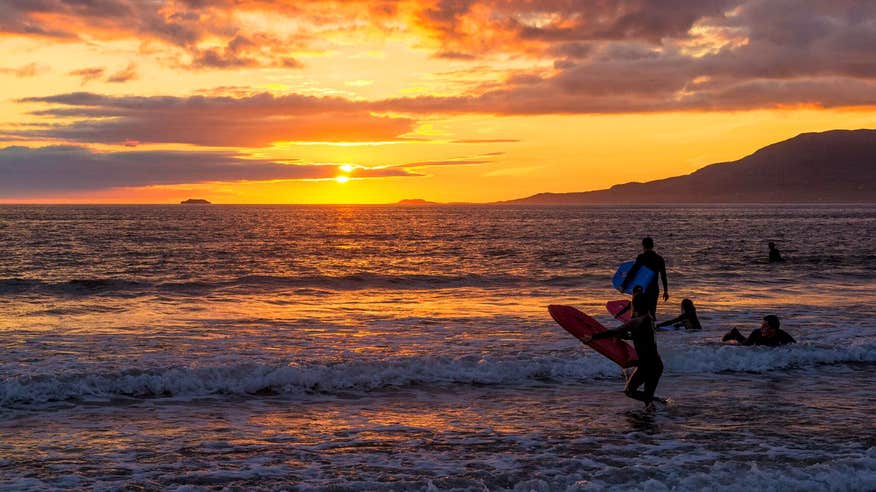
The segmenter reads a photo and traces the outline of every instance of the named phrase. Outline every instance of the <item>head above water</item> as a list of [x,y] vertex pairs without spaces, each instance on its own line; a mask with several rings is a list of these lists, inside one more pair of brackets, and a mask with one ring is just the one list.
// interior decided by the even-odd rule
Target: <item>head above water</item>
[[696,311],[693,302],[689,299],[686,298],[681,301],[681,308],[682,312],[688,313]]
[[774,314],[769,314],[763,317],[763,325],[761,325],[761,328],[767,328],[771,330],[778,330],[781,325],[781,322],[779,322],[779,317]]
[[650,237],[646,237],[642,239],[642,245],[645,250],[650,250],[654,248],[654,242],[652,238]]
[[768,245],[769,248],[771,249],[775,249],[775,243],[773,242],[769,242]]

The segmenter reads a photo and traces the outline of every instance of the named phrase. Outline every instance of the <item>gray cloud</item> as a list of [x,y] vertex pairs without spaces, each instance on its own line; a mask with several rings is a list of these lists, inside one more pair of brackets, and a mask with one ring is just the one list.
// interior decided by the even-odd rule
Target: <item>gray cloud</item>
[[[59,192],[95,190],[112,188],[214,182],[314,179],[331,179],[338,175],[338,165],[315,165],[285,164],[271,161],[245,159],[236,154],[224,152],[137,151],[100,153],[74,146],[52,146],[36,148],[14,146],[0,149],[0,198],[12,198]],[[359,177],[419,176],[402,168],[358,169],[352,175]]]
[[31,103],[48,103],[61,106],[35,112],[39,116],[58,117],[78,117],[83,119],[69,123],[48,125],[36,125],[29,129],[12,132],[25,137],[53,138],[79,142],[119,143],[128,141],[174,143],[187,143],[206,146],[228,146],[259,147],[278,141],[363,141],[395,139],[413,129],[415,121],[409,118],[374,116],[366,104],[339,98],[321,98],[297,95],[275,96],[265,93],[240,98],[199,96],[181,97],[114,97],[82,92],[22,100]]

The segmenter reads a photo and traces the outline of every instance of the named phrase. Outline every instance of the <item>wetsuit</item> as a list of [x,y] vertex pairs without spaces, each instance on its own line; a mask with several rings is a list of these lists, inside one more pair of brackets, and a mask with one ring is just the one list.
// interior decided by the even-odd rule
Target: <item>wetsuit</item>
[[648,310],[652,317],[656,320],[656,310],[660,291],[657,276],[661,278],[664,290],[668,290],[667,276],[663,257],[652,250],[648,250],[643,253],[638,255],[634,265],[629,272],[626,277],[621,290],[625,290],[628,282],[634,278],[638,270],[642,266],[646,266],[656,274],[652,281],[644,290],[644,296],[648,303]]
[[657,324],[656,327],[659,328],[666,326],[680,324],[684,324],[685,328],[691,330],[698,330],[702,329],[695,311],[681,313],[678,317]]
[[723,337],[723,341],[727,341],[734,340],[745,346],[749,346],[753,345],[774,347],[782,345],[796,343],[796,340],[786,332],[780,329],[776,329],[776,334],[771,337],[764,337],[760,329],[755,329],[747,338],[743,337],[737,329],[733,328],[730,332]]
[[[663,364],[657,350],[655,332],[653,320],[650,316],[638,316],[617,328],[609,330],[593,335],[592,339],[614,338],[623,338],[632,340],[638,356],[637,367],[628,381],[624,391],[627,396],[646,403],[652,402],[656,388],[663,371]],[[644,384],[644,391],[639,391],[638,387]]]
[[771,248],[769,251],[769,262],[779,262],[783,261],[783,259],[781,255],[779,250],[776,248]]

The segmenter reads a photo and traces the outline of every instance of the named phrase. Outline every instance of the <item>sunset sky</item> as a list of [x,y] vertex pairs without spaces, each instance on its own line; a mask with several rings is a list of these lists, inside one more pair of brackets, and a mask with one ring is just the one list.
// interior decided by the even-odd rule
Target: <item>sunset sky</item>
[[587,191],[621,183],[685,174],[710,163],[738,159],[763,146],[804,132],[876,127],[876,1],[591,0],[299,1],[241,0],[0,0],[0,202],[170,203],[192,197],[223,203],[388,203],[407,198],[483,202],[518,198],[541,192]]

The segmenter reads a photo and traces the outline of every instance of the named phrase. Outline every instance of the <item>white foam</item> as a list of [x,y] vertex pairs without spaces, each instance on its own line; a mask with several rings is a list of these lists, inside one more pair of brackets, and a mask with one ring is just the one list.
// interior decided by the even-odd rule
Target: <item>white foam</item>
[[[361,360],[354,359],[335,363],[304,362],[299,364],[286,362],[225,365],[216,359],[214,366],[111,370],[86,372],[83,366],[64,366],[63,370],[50,374],[12,376],[0,381],[0,407],[58,401],[99,400],[122,397],[146,398],[153,397],[198,397],[219,394],[253,394],[262,392],[289,395],[301,395],[314,392],[369,391],[383,388],[416,385],[479,384],[526,384],[541,380],[580,381],[618,376],[619,368],[607,359],[590,350],[573,346],[569,349],[542,355],[525,352],[460,357],[434,356],[386,357],[381,359]],[[662,351],[667,373],[717,373],[729,371],[760,372],[839,363],[876,361],[876,342],[867,341],[840,347],[826,347],[803,343],[776,348],[681,344],[667,345]]]

